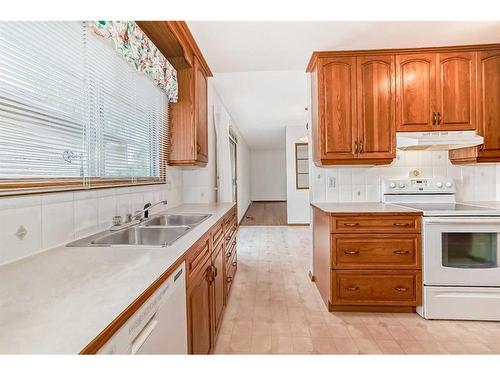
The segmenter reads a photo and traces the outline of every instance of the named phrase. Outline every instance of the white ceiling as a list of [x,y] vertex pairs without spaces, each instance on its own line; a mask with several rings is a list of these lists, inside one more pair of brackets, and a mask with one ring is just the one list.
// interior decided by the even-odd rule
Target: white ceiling
[[187,23],[214,74],[214,83],[227,108],[249,145],[252,149],[281,147],[284,143],[284,128],[288,125],[306,125],[306,77],[304,72],[312,52],[316,50],[338,50],[437,46],[500,42],[500,22],[343,22],[339,21],[325,22],[268,22],[195,21]]

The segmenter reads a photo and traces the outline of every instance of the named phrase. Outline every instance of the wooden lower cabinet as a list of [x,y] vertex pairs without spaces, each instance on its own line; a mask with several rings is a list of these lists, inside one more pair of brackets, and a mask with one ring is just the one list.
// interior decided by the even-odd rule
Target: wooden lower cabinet
[[[236,272],[236,231],[237,227],[236,216],[236,208],[233,208],[218,222],[210,229],[208,233],[193,246],[186,255],[187,275],[187,303],[188,325],[188,344],[189,354],[210,354],[215,346],[229,292],[232,282],[228,283],[228,280],[233,280]],[[223,236],[229,236],[229,240]]]
[[[421,239],[420,228],[421,218],[419,214],[407,213],[367,214],[330,214],[313,206],[313,272],[314,280],[325,303],[330,311],[414,311],[416,306],[421,305]],[[347,223],[357,225],[343,226]]]
[[188,323],[188,346],[190,354],[207,354],[211,351],[213,339],[211,318],[212,314],[212,304],[211,300],[212,294],[212,273],[211,269],[210,258],[208,258],[202,267],[202,270],[193,276],[190,280],[187,293]]

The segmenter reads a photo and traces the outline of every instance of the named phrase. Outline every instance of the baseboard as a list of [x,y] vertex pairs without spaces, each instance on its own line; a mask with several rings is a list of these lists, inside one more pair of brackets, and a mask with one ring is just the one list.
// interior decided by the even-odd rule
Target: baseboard
[[311,281],[314,282],[315,282],[315,278],[311,271],[309,271],[308,275]]
[[346,305],[332,305],[330,302],[328,311],[333,312],[386,312],[409,313],[413,313],[417,310],[415,306],[380,306]]
[[310,226],[310,224],[308,223],[289,223],[286,225],[291,226]]
[[243,220],[244,220],[249,209],[251,205],[251,202],[247,207],[247,208],[242,216],[242,217],[239,222],[239,224],[240,226]]
[[280,203],[287,202],[287,200],[252,200],[251,203]]

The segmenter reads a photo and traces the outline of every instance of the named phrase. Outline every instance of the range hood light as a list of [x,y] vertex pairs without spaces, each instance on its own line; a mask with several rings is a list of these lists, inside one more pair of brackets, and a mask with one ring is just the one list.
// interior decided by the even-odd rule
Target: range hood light
[[478,135],[473,131],[438,131],[436,132],[400,132],[396,133],[396,147],[400,150],[417,150],[440,151],[444,151],[481,145],[484,141],[483,137]]

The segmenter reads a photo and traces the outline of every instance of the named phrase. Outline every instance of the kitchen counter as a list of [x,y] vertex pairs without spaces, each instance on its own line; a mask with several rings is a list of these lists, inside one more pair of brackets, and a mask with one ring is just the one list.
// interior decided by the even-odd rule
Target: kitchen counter
[[483,207],[496,209],[500,209],[500,201],[458,201],[461,203],[465,204],[478,206]]
[[403,207],[397,205],[378,202],[351,202],[347,203],[335,202],[312,202],[311,205],[325,212],[337,214],[360,213],[419,213],[422,211]]
[[184,255],[187,250],[221,218],[233,207],[234,203],[183,205],[164,211],[168,213],[209,213],[213,215],[171,245],[165,248],[151,247],[69,247],[61,246],[0,267],[0,354],[17,353],[40,353],[77,354],[102,331],[163,273]]

